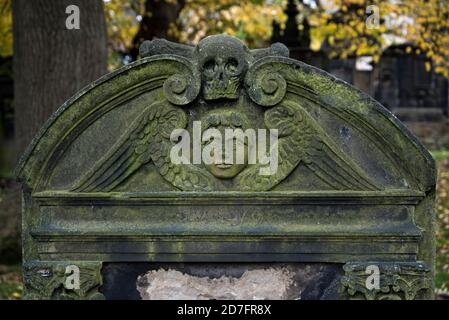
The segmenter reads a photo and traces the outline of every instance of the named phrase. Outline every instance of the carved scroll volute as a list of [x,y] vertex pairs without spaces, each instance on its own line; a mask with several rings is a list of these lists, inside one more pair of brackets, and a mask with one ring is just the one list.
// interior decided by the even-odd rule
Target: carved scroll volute
[[177,57],[176,61],[177,60],[182,63],[183,67],[183,72],[172,75],[167,79],[165,81],[163,86],[164,94],[167,100],[173,104],[179,106],[186,105],[192,102],[198,95],[200,91],[201,87],[201,79],[200,74],[196,66],[185,58]]
[[270,62],[274,61],[277,59],[272,57],[268,57],[256,61],[255,63],[250,66],[245,78],[245,83],[248,95],[254,102],[261,106],[270,107],[279,103],[285,96],[287,87],[287,83],[284,77],[278,72],[276,70]]

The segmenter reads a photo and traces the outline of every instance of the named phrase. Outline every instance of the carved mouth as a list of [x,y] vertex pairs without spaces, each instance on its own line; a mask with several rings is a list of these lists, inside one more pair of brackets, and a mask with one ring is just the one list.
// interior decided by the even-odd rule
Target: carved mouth
[[206,82],[205,86],[203,91],[205,100],[215,100],[223,98],[230,99],[237,99],[239,96],[238,88],[239,86],[239,78],[235,79],[231,79],[228,83],[216,82]]
[[215,166],[221,169],[227,169],[233,166],[231,165],[233,164],[218,164]]
[[205,100],[216,100],[224,98],[225,99],[237,99],[239,94],[233,91],[214,91],[210,90],[212,91],[206,91],[204,92],[204,96]]

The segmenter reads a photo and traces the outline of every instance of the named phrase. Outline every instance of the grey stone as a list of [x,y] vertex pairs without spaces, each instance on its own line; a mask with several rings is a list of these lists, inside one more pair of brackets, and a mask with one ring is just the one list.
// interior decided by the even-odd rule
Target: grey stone
[[[248,263],[304,263],[304,270],[293,274],[303,279],[326,279],[324,288],[317,289],[305,280],[297,293],[288,298],[332,298],[337,289],[340,298],[420,299],[433,297],[435,167],[432,157],[398,119],[376,101],[344,82],[320,70],[289,58],[285,46],[277,44],[265,49],[250,50],[240,40],[224,35],[206,37],[193,47],[157,40],[145,43],[141,50],[143,58],[94,82],[71,98],[52,116],[25,153],[16,172],[23,188],[23,223],[24,277],[26,298],[94,299],[115,296],[108,289],[115,278],[100,271],[108,264],[127,262],[131,265],[142,263],[208,263],[244,265]],[[197,162],[175,163],[169,155],[178,142],[171,138],[173,131],[182,129],[192,136],[196,121],[221,133],[227,129],[278,130],[278,167],[267,175],[260,173],[265,164],[261,161],[226,164]],[[64,269],[77,264],[84,271],[83,286],[76,290],[64,287]],[[372,265],[379,266],[384,284],[378,291],[366,292],[364,285],[367,275],[363,269]],[[308,267],[313,263],[338,265],[340,272],[327,272],[319,267]],[[180,271],[184,280],[196,283],[209,274],[193,275]],[[246,269],[236,276],[223,271],[216,279],[241,279]],[[210,141],[198,141],[197,148],[203,151],[210,147]]]

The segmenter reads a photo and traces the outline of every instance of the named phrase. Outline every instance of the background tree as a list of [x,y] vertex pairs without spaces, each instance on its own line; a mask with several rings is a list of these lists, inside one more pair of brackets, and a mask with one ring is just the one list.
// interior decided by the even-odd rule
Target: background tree
[[170,32],[175,35],[181,42],[195,44],[204,37],[211,34],[224,33],[237,37],[244,41],[251,47],[262,47],[267,45],[271,39],[273,22],[278,23],[283,28],[286,21],[286,17],[284,10],[286,4],[286,0],[275,0],[269,1],[257,0],[243,1],[229,0],[207,1],[188,1],[179,16],[179,23],[176,25],[172,25]]
[[[390,45],[406,43],[410,45],[408,53],[425,54],[430,60],[427,66],[428,71],[432,68],[438,73],[449,77],[449,2],[445,0],[400,0],[396,1],[364,0],[295,0],[299,13],[297,19],[300,31],[309,30],[310,45],[312,49],[317,51],[325,47],[328,55],[332,58],[346,59],[350,56],[372,56],[376,63],[385,49]],[[125,48],[126,56],[131,52],[130,61],[135,58],[136,49],[143,39],[151,39],[155,37],[163,37],[176,40],[184,43],[195,44],[202,38],[210,34],[225,33],[239,37],[251,47],[262,47],[269,43],[272,33],[273,22],[284,28],[286,21],[285,8],[288,0],[248,0],[244,1],[232,0],[133,0],[129,1],[111,0],[105,4],[112,9],[109,15],[109,27],[127,33],[132,29],[131,40],[123,41],[119,34],[111,34],[111,43]],[[374,4],[379,11],[379,25],[374,28],[367,27],[367,18],[375,12],[366,9]],[[169,15],[163,8],[173,8]],[[124,21],[127,28],[119,27]]]
[[[330,57],[344,59],[350,56],[358,56],[371,55],[377,62],[384,49],[393,44],[409,43],[408,53],[425,54],[431,61],[426,65],[429,71],[432,66],[437,73],[449,76],[449,2],[445,0],[400,0],[396,1],[362,0],[295,0],[299,13],[297,17],[299,29],[306,27],[310,30],[311,48],[318,51],[324,45]],[[283,27],[286,21],[284,10],[287,0],[114,0],[104,0],[108,27],[110,67],[115,68],[136,58],[137,49],[143,39],[162,37],[186,43],[194,44],[208,34],[225,32],[240,38],[252,47],[266,46],[270,39],[274,22]],[[10,0],[0,0],[0,55],[11,51],[12,38],[7,10],[1,10]],[[366,22],[369,15],[367,8],[375,4],[379,8],[380,22],[378,28],[367,28]]]
[[12,0],[0,0],[0,57],[8,57],[12,55],[12,27],[11,29],[12,21]]
[[[309,20],[313,40],[312,47],[317,51],[324,43],[330,48],[329,52],[330,56],[345,59],[349,56],[361,56],[368,55],[373,56],[375,63],[379,60],[381,54],[389,45],[408,43],[407,53],[424,54],[430,59],[426,66],[428,72],[433,67],[436,72],[445,76],[449,77],[449,2],[445,0],[414,0],[400,1],[362,0],[326,0],[324,1],[308,1],[309,5],[303,5],[303,18]],[[370,6],[376,6],[379,14],[379,25],[374,28],[368,28],[367,18],[375,12],[366,10]]]
[[177,24],[181,10],[185,7],[186,0],[132,0],[128,1],[118,0],[110,0],[105,3],[106,18],[108,25],[109,46],[110,50],[110,57],[109,61],[112,68],[116,68],[122,63],[136,60],[138,56],[140,44],[145,40],[151,40],[157,38],[163,38],[174,41],[179,41],[178,37],[169,31]]
[[[56,109],[67,99],[80,89],[106,72],[107,62],[107,50],[106,27],[103,8],[103,2],[99,0],[13,0],[14,71],[15,97],[14,104],[16,117],[15,122],[17,152],[21,154],[38,130]],[[80,29],[67,30],[66,25],[66,8],[70,5],[77,5],[80,10]]]
[[11,0],[0,0],[0,84],[0,176],[8,171],[15,160],[13,156],[9,156],[10,152],[8,150],[12,145],[11,141],[6,141],[13,136],[13,109],[12,105],[13,89],[12,58],[12,4]]
[[[7,57],[13,53],[14,89],[14,135],[16,150],[14,158],[23,153],[32,138],[56,109],[81,88],[105,73],[107,65],[107,50],[106,27],[102,0],[0,0],[1,17],[0,22],[0,56]],[[20,194],[12,180],[0,178],[0,262],[17,261],[20,254],[19,238]],[[80,8],[80,30],[67,30],[66,25],[66,7],[74,4]],[[11,25],[11,15],[13,26],[12,34],[14,39],[12,48]],[[0,145],[0,150],[5,146]]]
[[283,26],[286,17],[283,11],[283,5],[287,0],[274,0],[270,1],[256,0],[248,0],[244,1],[232,0],[135,0],[128,1],[118,0],[110,0],[105,2],[106,16],[108,24],[110,54],[110,68],[116,68],[121,64],[137,59],[139,45],[145,40],[150,40],[156,38],[163,38],[184,43],[195,44],[202,38],[210,34],[223,33],[239,37],[253,47],[265,46],[271,38],[273,20]]
[[132,46],[130,54],[134,61],[137,57],[140,44],[145,40],[151,40],[157,38],[163,38],[174,41],[178,40],[176,36],[172,33],[170,31],[177,23],[178,18],[181,11],[184,7],[186,2],[185,0],[170,1],[150,0],[145,1],[145,13],[142,18],[139,29],[133,39]]

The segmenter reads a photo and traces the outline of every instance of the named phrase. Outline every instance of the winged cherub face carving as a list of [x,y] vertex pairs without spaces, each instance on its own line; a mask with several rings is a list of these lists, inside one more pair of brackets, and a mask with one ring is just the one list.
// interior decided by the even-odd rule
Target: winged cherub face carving
[[[220,112],[212,112],[203,119],[204,129],[215,129],[219,131],[222,138],[221,148],[222,148],[221,154],[217,156],[213,151],[209,152],[213,160],[212,163],[205,164],[206,169],[213,175],[218,178],[225,179],[231,179],[238,175],[241,171],[247,167],[248,163],[248,145],[242,135],[227,136],[225,129],[240,129],[244,132],[248,127],[248,119],[244,114],[231,110],[224,110]],[[217,141],[207,140],[203,142],[203,153],[207,146]],[[227,156],[232,157],[230,163],[226,163],[226,152],[231,153]],[[238,153],[242,156],[243,162],[237,161]],[[226,149],[227,145],[231,145],[232,149]]]
[[239,96],[239,88],[243,77],[248,67],[247,59],[250,53],[247,47],[238,39],[222,35],[210,36],[200,41],[196,49],[199,57],[199,64],[202,76],[203,90],[203,95],[205,100],[214,100],[222,98],[231,99],[237,99]]

